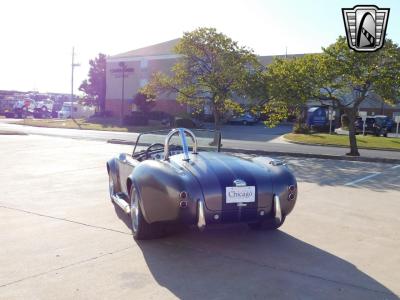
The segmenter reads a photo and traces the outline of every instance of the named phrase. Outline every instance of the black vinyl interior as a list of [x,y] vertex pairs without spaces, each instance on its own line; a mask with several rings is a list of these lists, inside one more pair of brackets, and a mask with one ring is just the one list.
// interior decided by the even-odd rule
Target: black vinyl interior
[[[140,161],[143,161],[148,159],[157,160],[164,159],[164,145],[159,143],[156,143],[152,144],[147,148],[146,149],[134,154],[133,157],[134,158]],[[179,154],[183,152],[183,148],[181,146],[173,144],[169,146],[169,156]]]

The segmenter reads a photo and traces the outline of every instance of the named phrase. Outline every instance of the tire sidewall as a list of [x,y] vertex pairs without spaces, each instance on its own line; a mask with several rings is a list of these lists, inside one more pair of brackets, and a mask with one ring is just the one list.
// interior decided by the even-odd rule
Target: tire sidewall
[[112,201],[112,197],[115,192],[115,183],[112,177],[111,172],[109,172],[109,187],[108,185],[110,198]]
[[[138,203],[137,207],[138,211],[137,216],[137,226],[136,231],[133,225],[133,218],[132,213],[130,213],[131,225],[132,232],[133,236],[135,239],[139,237],[139,233],[141,228],[141,213],[140,204]],[[139,199],[135,189],[134,186],[132,186],[130,192],[130,207],[132,208],[133,201],[133,197],[135,197],[137,202]]]
[[135,240],[146,240],[163,237],[165,235],[165,231],[162,227],[160,223],[153,224],[153,223],[149,224],[144,217],[142,210],[141,200],[139,194],[134,186],[132,186],[130,192],[130,204],[132,208],[132,197],[136,197],[137,205],[137,227],[135,231],[133,223],[132,211],[130,214],[132,230],[132,234]]

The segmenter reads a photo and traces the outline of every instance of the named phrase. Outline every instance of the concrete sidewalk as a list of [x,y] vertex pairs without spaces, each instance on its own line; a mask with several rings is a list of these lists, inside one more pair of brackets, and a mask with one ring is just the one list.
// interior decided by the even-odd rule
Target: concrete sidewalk
[[[362,157],[351,157],[344,155],[350,150],[341,147],[306,145],[301,145],[287,142],[281,137],[282,131],[271,131],[271,134],[257,134],[258,140],[251,140],[248,134],[251,127],[234,126],[231,130],[236,129],[238,137],[243,130],[243,138],[238,139],[234,139],[232,133],[228,134],[229,139],[222,137],[223,151],[244,152],[263,155],[285,155],[305,157],[313,157],[331,159],[394,163],[400,163],[400,152],[394,151],[371,150],[361,149],[359,151]],[[64,137],[77,139],[103,141],[108,141],[112,143],[127,144],[133,144],[136,140],[138,133],[128,132],[119,132],[71,129],[45,128],[26,126],[13,124],[9,124],[5,122],[0,122],[0,130],[23,132],[24,133],[38,135]],[[262,141],[260,137],[264,137]]]
[[[376,162],[400,164],[400,151],[390,151],[372,150],[360,149],[359,151],[361,155],[360,157],[347,156],[345,153],[349,151],[347,148],[339,147],[322,146],[304,145],[287,142],[278,138],[269,142],[259,142],[255,141],[251,142],[247,141],[246,142],[234,140],[223,140],[222,143],[223,144],[222,151],[226,152],[243,153],[268,156],[269,155],[275,156],[280,155],[296,157],[303,157],[340,160],[353,161]],[[133,145],[136,143],[118,139],[112,139],[107,141],[108,143],[115,144]],[[143,146],[148,144],[139,144]]]

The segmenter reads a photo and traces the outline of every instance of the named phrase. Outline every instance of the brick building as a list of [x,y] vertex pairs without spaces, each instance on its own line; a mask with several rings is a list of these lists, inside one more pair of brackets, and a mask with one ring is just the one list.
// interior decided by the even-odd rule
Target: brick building
[[[140,88],[147,84],[153,73],[157,72],[170,73],[171,67],[176,63],[180,56],[174,53],[173,49],[180,39],[176,39],[169,41],[112,56],[107,58],[106,77],[106,110],[111,112],[116,116],[120,116],[122,101],[122,94],[124,97],[123,111],[124,115],[128,115],[132,110],[136,110],[135,106],[132,102],[134,97]],[[153,110],[164,111],[173,114],[187,111],[186,105],[178,104],[174,95],[159,97]],[[122,72],[121,61],[125,64],[126,71],[123,79]],[[124,84],[124,89],[121,88]]]
[[[145,85],[150,80],[151,76],[154,72],[162,72],[170,75],[172,66],[179,60],[180,56],[174,53],[174,48],[180,40],[175,39],[169,41],[111,56],[107,58],[106,77],[106,110],[111,112],[115,116],[120,116],[122,103],[123,102],[123,114],[128,115],[132,110],[136,110],[133,100],[139,89]],[[176,95],[170,95],[161,97],[157,99],[155,108],[153,110],[163,111],[174,114],[181,112],[188,112],[188,107],[184,104],[179,104],[176,100]],[[261,64],[267,65],[272,62],[274,56],[259,56]],[[123,80],[121,63],[124,63],[127,71]],[[299,56],[297,55],[291,55],[290,57]],[[122,95],[124,100],[122,101]]]
[[[162,72],[170,75],[172,66],[179,60],[180,56],[174,53],[174,48],[180,40],[178,39],[172,40],[127,52],[111,56],[107,58],[106,77],[106,110],[111,112],[115,116],[120,116],[123,101],[123,115],[129,115],[132,110],[136,110],[133,100],[139,89],[145,85],[150,79],[152,74],[156,72]],[[379,96],[373,96],[361,104],[360,110],[367,111],[369,115],[374,114],[385,114],[392,117],[393,112],[400,112],[400,105],[394,106],[383,104]],[[154,110],[167,112],[174,115],[181,112],[188,112],[188,107],[184,104],[179,104],[176,100],[176,95],[171,94],[162,96],[157,99]],[[288,58],[303,56],[305,54],[296,54],[287,56],[283,55],[279,56],[259,56],[259,61],[265,66],[271,63],[275,57]],[[122,78],[122,68],[121,63],[125,63],[125,76]],[[321,105],[310,101],[309,105]]]

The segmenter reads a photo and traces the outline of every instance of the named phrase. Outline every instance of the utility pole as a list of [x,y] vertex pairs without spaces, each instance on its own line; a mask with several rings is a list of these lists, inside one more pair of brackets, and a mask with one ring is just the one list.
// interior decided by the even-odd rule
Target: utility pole
[[122,75],[122,82],[121,99],[121,103],[120,120],[121,126],[123,126],[123,122],[124,112],[123,113],[124,107],[124,86],[125,76],[126,66],[125,62],[120,62],[119,65],[121,67]]
[[72,120],[73,118],[73,112],[74,90],[74,68],[80,66],[80,64],[74,62],[75,57],[74,46],[72,49],[72,55],[71,72],[71,100],[70,98],[71,104],[71,109],[70,114]]

